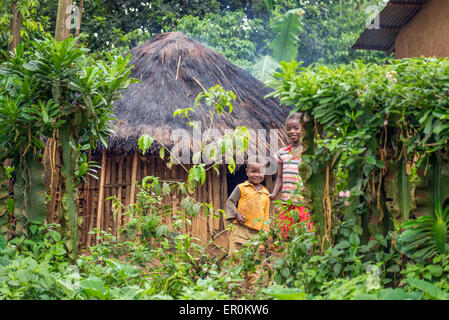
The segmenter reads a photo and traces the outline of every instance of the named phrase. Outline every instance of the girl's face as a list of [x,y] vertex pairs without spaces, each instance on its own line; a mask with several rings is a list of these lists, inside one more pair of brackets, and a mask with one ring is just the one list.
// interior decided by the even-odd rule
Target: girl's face
[[301,135],[302,131],[302,127],[300,121],[297,119],[290,119],[286,121],[286,128],[287,134],[290,139],[293,143],[295,143],[299,142]]

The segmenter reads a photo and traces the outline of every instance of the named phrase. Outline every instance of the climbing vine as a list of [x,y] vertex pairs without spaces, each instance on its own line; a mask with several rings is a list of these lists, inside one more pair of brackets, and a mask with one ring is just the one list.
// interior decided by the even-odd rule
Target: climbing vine
[[[329,236],[329,211],[324,207],[329,200],[336,201],[337,187],[343,185],[351,192],[347,204],[340,209],[333,207],[332,220],[342,220],[350,230],[359,234],[365,242],[378,233],[385,233],[402,222],[418,215],[434,215],[437,201],[445,202],[449,195],[446,182],[448,130],[449,61],[442,59],[416,58],[390,61],[388,65],[366,64],[359,61],[351,64],[337,67],[317,66],[305,69],[298,62],[282,63],[282,70],[276,74],[275,91],[269,95],[279,97],[281,103],[294,106],[295,111],[304,112],[310,120],[306,126],[305,144],[307,152],[304,158],[313,171],[309,182],[315,183],[308,186],[311,191],[315,219],[319,221],[323,238]],[[336,179],[345,171],[344,183]],[[332,188],[332,192],[326,192],[327,188]],[[313,135],[314,140],[306,140]]]

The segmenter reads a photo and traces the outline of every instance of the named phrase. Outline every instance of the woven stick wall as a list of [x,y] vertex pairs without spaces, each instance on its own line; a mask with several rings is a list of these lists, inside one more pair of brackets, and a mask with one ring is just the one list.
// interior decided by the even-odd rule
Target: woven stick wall
[[[139,191],[133,181],[140,183],[145,176],[156,176],[163,180],[183,182],[187,180],[187,174],[183,168],[175,165],[169,170],[165,162],[156,156],[143,156],[135,154],[108,154],[104,151],[97,161],[103,166],[98,174],[99,180],[88,177],[88,183],[82,185],[80,192],[79,211],[83,218],[80,244],[84,247],[95,244],[97,240],[95,235],[88,234],[95,226],[118,236],[117,229],[126,223],[126,218],[120,208],[115,219],[113,215],[112,200],[105,200],[109,197],[116,196],[125,207],[136,201],[136,196]],[[198,201],[211,204],[216,208],[225,209],[228,194],[226,176],[226,166],[220,166],[220,176],[213,170],[208,170],[205,184],[196,190],[192,196]],[[186,226],[184,232],[199,239],[203,243],[209,241],[212,235],[224,229],[223,217],[219,219],[210,214],[207,218],[201,211],[197,216],[192,218],[192,226]],[[172,217],[175,212],[182,210],[181,205],[182,198],[178,195],[173,195],[164,199],[162,205],[171,205],[172,213],[163,219],[166,224],[172,224]],[[266,179],[266,185],[270,191],[273,186],[273,178],[269,175]]]

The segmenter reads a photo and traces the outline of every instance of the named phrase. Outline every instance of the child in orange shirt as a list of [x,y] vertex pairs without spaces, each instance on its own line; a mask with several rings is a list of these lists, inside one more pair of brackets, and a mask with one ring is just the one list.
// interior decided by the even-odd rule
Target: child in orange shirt
[[235,250],[241,250],[242,244],[246,243],[249,239],[258,234],[261,229],[268,232],[269,228],[265,223],[269,218],[269,212],[270,202],[268,190],[261,184],[265,177],[265,173],[268,162],[261,157],[251,156],[248,160],[246,172],[248,180],[238,185],[233,191],[227,201],[226,210],[226,219],[228,223],[234,223],[231,233],[229,251],[230,255]]

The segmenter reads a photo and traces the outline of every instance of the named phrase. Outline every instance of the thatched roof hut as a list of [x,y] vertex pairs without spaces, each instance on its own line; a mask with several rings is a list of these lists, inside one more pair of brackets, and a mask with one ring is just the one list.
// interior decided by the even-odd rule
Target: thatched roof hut
[[[185,120],[180,117],[173,117],[174,111],[179,108],[192,107],[197,96],[203,90],[219,84],[226,90],[232,90],[236,95],[236,100],[233,104],[235,110],[230,114],[225,114],[214,119],[214,126],[222,132],[226,129],[233,129],[239,126],[244,126],[254,129],[280,129],[288,114],[288,108],[280,106],[274,98],[263,99],[265,95],[272,91],[248,72],[234,65],[214,50],[206,47],[178,32],[171,32],[158,35],[154,39],[131,50],[133,68],[131,76],[142,82],[131,84],[124,94],[122,99],[116,102],[117,135],[110,138],[109,149],[125,151],[137,151],[137,139],[143,134],[148,134],[165,145],[171,145],[170,136],[173,129],[186,128]],[[200,104],[197,112],[192,114],[192,121],[200,121],[205,125],[209,124],[208,105]],[[281,130],[281,139],[286,139],[285,133]]]
[[[125,222],[126,217],[122,217],[121,208],[114,220],[110,201],[104,200],[115,195],[125,206],[134,202],[137,191],[134,181],[139,181],[147,175],[157,176],[161,179],[172,181],[186,181],[187,173],[179,166],[167,167],[165,161],[160,159],[156,152],[157,145],[146,155],[139,154],[137,141],[142,134],[148,134],[167,147],[173,144],[170,140],[172,131],[180,128],[189,129],[182,117],[173,117],[174,111],[179,108],[192,107],[197,96],[200,92],[218,84],[236,94],[236,100],[233,104],[235,110],[230,114],[226,113],[214,119],[214,127],[223,133],[227,129],[233,129],[239,126],[245,126],[249,129],[277,129],[279,147],[285,145],[287,133],[281,128],[290,110],[279,105],[275,98],[263,99],[271,91],[246,71],[232,64],[215,51],[200,44],[177,32],[157,35],[154,39],[131,50],[133,68],[131,76],[141,81],[132,85],[125,91],[121,100],[116,102],[115,110],[117,134],[109,138],[109,149],[99,148],[94,156],[102,167],[98,180],[90,178],[81,191],[80,206],[84,214],[82,244],[91,244],[94,239],[87,232],[95,227],[114,232]],[[213,170],[207,171],[206,183],[196,191],[193,197],[200,201],[213,204],[215,208],[224,208],[229,193],[235,185],[246,178],[241,174],[233,177],[227,174],[225,165],[221,165],[218,177]],[[223,230],[223,220],[199,215],[193,218],[192,225],[185,230],[205,241],[218,231]],[[191,121],[199,121],[205,125],[210,124],[207,104],[200,104],[197,111],[192,114]],[[180,210],[179,205],[181,200],[176,194],[170,199],[164,200],[173,206],[173,212]],[[270,175],[265,182],[270,190],[273,185],[273,179]]]

